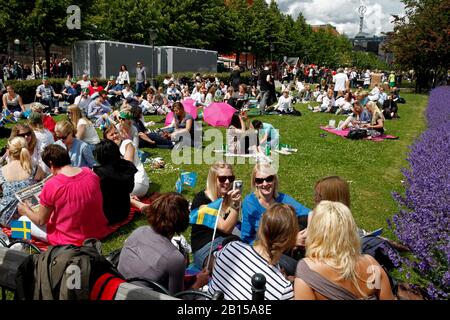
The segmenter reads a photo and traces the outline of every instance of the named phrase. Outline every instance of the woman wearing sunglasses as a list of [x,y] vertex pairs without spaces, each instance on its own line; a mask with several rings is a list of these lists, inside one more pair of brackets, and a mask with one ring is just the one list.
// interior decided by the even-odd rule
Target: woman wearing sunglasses
[[[42,168],[48,169],[43,162],[40,155],[41,147],[40,142],[38,141],[33,129],[30,125],[26,124],[20,124],[20,123],[13,126],[11,133],[10,138],[17,137],[21,137],[25,139],[27,143],[28,147],[27,148],[31,156],[31,160],[33,164],[37,164]],[[8,152],[4,154],[8,158]]]
[[261,217],[269,207],[276,203],[282,203],[291,205],[295,210],[297,217],[302,216],[306,218],[310,210],[288,195],[278,191],[279,185],[278,175],[274,168],[268,164],[258,164],[253,168],[251,186],[254,191],[250,195],[246,196],[243,202],[243,212],[241,234],[242,240],[247,243],[252,243],[255,239]]
[[79,139],[75,138],[75,134],[76,130],[70,121],[66,120],[64,121],[57,122],[55,129],[56,140],[58,140],[55,144],[65,147],[68,151],[71,161],[72,166],[77,167],[87,167],[92,168],[95,164],[95,160],[93,156],[92,148],[86,143]]
[[207,205],[220,198],[224,198],[222,206],[221,213],[218,217],[217,228],[215,239],[212,239],[214,230],[206,226],[202,225],[193,224],[191,234],[191,244],[194,257],[194,264],[200,269],[202,269],[205,261],[208,256],[212,241],[213,250],[216,250],[226,237],[230,236],[238,221],[241,198],[241,193],[239,189],[232,190],[233,183],[235,179],[232,166],[223,162],[217,162],[210,167],[207,179],[206,189],[195,196],[191,206],[191,211],[205,205]]

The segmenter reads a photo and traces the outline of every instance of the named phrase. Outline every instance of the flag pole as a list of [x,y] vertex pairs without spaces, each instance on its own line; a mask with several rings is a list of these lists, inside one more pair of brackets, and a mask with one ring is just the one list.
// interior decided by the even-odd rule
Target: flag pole
[[223,198],[219,208],[217,217],[216,219],[211,242],[206,266],[209,267],[209,265],[212,253],[213,246],[216,234],[218,222],[219,220],[219,216],[221,213],[222,205],[224,200]]

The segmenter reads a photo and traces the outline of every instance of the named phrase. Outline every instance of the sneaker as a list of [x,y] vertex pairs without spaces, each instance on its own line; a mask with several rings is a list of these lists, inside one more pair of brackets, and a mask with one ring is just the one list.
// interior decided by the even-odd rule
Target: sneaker
[[313,107],[310,105],[308,105],[307,109],[311,111],[313,111]]

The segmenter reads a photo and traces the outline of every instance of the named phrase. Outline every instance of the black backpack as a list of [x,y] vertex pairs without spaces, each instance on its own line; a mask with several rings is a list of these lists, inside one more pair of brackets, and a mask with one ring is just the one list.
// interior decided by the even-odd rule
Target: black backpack
[[368,136],[368,133],[366,129],[351,129],[346,137],[353,140],[357,140],[362,139]]
[[111,274],[118,278],[122,278],[115,268],[101,253],[101,243],[95,239],[87,239],[80,247],[72,245],[49,246],[48,251],[38,254],[30,255],[19,267],[16,276],[16,300],[88,300],[91,291],[96,281],[105,274]]

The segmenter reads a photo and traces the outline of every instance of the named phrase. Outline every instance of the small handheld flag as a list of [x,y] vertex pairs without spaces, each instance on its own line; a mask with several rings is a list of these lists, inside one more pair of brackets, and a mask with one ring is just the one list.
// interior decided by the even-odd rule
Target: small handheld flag
[[12,233],[11,234],[11,238],[18,239],[32,240],[31,239],[31,222],[27,221],[22,221],[16,220],[18,221],[11,221],[11,229]]
[[198,208],[191,211],[190,214],[190,224],[204,225],[209,228],[214,229],[216,225],[216,221],[219,214],[223,199],[221,197],[215,201],[207,205],[203,205]]
[[181,175],[181,182],[185,185],[189,186],[190,187],[195,187],[197,180],[197,173],[193,172],[182,172]]
[[176,187],[176,192],[179,193],[181,193],[183,190],[183,185],[180,179],[180,177],[176,182],[175,189]]

